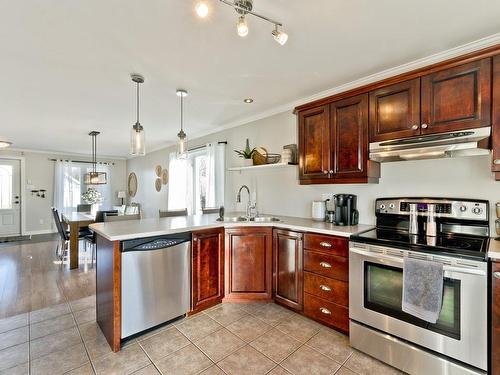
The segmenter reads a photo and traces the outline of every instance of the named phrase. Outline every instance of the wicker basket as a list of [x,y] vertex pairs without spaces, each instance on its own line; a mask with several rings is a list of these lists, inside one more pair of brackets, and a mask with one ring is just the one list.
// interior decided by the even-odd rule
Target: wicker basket
[[273,164],[277,163],[281,160],[281,156],[280,154],[276,154],[268,153],[264,148],[260,147],[255,150],[255,151],[252,156],[253,161],[254,165],[258,165]]

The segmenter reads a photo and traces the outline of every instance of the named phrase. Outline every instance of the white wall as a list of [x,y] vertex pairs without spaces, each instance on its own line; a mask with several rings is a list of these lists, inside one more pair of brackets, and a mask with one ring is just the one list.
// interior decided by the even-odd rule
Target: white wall
[[[269,169],[226,173],[226,190],[225,205],[227,210],[243,210],[244,206],[235,204],[237,189],[243,184],[249,185],[252,191],[256,191],[259,211],[271,214],[277,214],[301,217],[310,217],[311,200],[322,199],[322,194],[335,193],[350,193],[358,195],[358,208],[360,212],[360,223],[374,224],[374,200],[379,197],[410,196],[463,197],[489,200],[491,204],[491,219],[493,225],[495,220],[494,204],[500,197],[500,182],[495,182],[490,169],[490,156],[458,158],[399,162],[382,164],[380,184],[322,185],[301,186],[298,182],[298,171],[296,167]],[[264,146],[270,152],[280,153],[283,145],[297,142],[296,118],[291,112],[287,112],[191,141],[190,147],[212,141],[228,141],[226,160],[227,166],[239,165],[240,161],[232,151],[236,148],[242,149],[246,138],[250,139],[251,146]],[[153,186],[154,180],[152,176],[155,164],[161,161],[162,165],[167,165],[168,149],[149,154],[145,157],[129,160],[127,164],[128,170],[138,173],[139,185],[146,185],[137,195],[136,200],[145,203],[151,209],[146,213],[151,216],[157,215],[158,208],[165,208],[167,203],[167,192],[155,193]],[[246,201],[245,194],[241,200]],[[143,167],[146,171],[140,172]]]
[[[23,191],[24,195],[26,230],[27,234],[45,233],[54,231],[52,214],[50,209],[53,205],[54,185],[54,162],[48,159],[90,160],[84,157],[32,152],[21,152],[9,150],[2,150],[0,153],[0,158],[11,156],[24,157],[25,161],[25,175],[26,183],[30,182],[35,186],[33,190],[42,189],[46,189],[46,198],[41,198],[34,195],[24,187]],[[116,204],[118,204],[117,191],[126,191],[126,160],[101,159],[104,161],[114,162],[115,166],[110,166],[112,193]]]

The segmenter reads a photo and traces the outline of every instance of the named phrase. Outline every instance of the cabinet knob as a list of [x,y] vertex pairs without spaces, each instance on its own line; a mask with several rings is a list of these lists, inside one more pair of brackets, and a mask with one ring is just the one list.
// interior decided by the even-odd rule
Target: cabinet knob
[[326,308],[322,307],[318,310],[320,310],[320,312],[326,315],[331,315],[331,311]]
[[494,271],[493,276],[498,279],[499,277],[500,279],[500,272],[496,271],[498,272],[495,272]]
[[412,130],[416,130],[419,129],[419,126],[415,124],[416,125],[412,125],[411,128]]
[[428,125],[424,123],[424,124],[421,125],[422,130],[423,129],[427,129],[428,127]]
[[332,170],[330,170],[329,173],[332,174],[335,172]]
[[323,172],[326,176],[328,174],[328,170],[324,170]]
[[500,164],[500,159],[496,159],[492,162],[496,165]]
[[331,248],[332,246],[330,243],[323,241],[321,243],[320,241],[320,246],[328,248]]
[[320,285],[320,289],[324,291],[328,291],[327,292],[331,291],[331,288],[325,285]]
[[320,266],[324,268],[332,268],[332,265],[326,262],[320,262]]

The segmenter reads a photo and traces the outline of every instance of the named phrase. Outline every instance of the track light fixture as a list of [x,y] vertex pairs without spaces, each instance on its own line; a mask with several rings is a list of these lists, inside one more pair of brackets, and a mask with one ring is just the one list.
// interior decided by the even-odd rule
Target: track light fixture
[[[231,6],[240,15],[237,24],[237,32],[239,36],[244,37],[248,35],[249,30],[246,18],[247,15],[252,15],[271,23],[275,26],[272,34],[276,42],[282,45],[286,44],[289,36],[284,32],[279,30],[279,27],[283,27],[282,23],[276,21],[253,11],[253,0],[218,0],[226,5]],[[196,12],[200,18],[206,18],[209,12],[209,7],[206,0],[199,0],[195,8]]]

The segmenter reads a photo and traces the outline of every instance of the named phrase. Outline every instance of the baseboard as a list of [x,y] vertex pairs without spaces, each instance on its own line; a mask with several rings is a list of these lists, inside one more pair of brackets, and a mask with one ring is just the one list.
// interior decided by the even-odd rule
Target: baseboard
[[36,235],[47,234],[58,233],[52,229],[44,229],[46,230],[31,231],[27,231],[22,235]]

